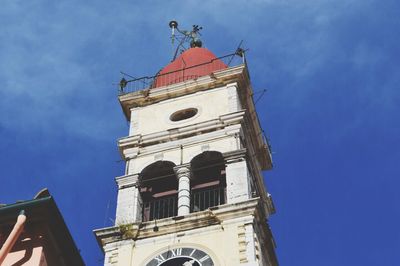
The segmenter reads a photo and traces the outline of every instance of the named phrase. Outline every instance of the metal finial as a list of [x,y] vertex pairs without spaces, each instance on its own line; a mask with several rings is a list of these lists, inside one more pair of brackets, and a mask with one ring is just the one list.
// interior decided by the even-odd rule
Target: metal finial
[[178,27],[178,22],[173,20],[169,22],[169,26],[172,30],[173,29]]
[[[201,26],[197,25],[193,25],[191,31],[185,30],[180,30],[178,27],[178,22],[173,20],[169,22],[169,26],[172,30],[172,34],[171,39],[172,39],[172,43],[173,45],[176,38],[179,42],[178,46],[176,47],[174,55],[172,61],[177,57],[178,51],[180,51],[188,49],[185,45],[189,45],[190,48],[198,47],[202,47],[202,42],[199,37],[201,35],[199,32],[202,28]],[[175,28],[179,34],[175,36]]]

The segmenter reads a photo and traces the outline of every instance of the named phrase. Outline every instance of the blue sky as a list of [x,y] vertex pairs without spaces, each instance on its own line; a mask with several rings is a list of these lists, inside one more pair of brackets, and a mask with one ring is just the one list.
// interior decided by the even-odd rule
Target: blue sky
[[120,79],[119,70],[138,76],[154,74],[170,60],[172,55],[168,23],[173,18],[185,29],[196,23],[203,26],[203,44],[217,55],[231,54],[242,38],[246,49],[254,90],[268,89],[257,105],[260,119],[271,142],[274,154],[274,170],[265,173],[266,182],[275,202],[277,213],[269,220],[278,246],[277,252],[280,265],[397,265],[400,260],[400,207],[399,179],[400,141],[400,44],[400,2],[388,0],[379,1],[367,0],[306,1],[296,0],[203,1],[32,1],[2,0],[0,10],[0,202],[12,203],[20,199],[30,199],[43,187],[49,187],[87,264],[102,265],[102,255],[91,230],[111,224],[115,212],[116,192],[114,177],[122,175],[124,167],[116,148],[116,139],[127,135],[128,127],[118,103],[115,84]]

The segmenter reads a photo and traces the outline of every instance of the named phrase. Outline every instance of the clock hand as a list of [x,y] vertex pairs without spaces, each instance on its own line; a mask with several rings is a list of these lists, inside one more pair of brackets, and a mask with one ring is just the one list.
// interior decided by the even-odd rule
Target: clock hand
[[195,261],[196,260],[193,260],[185,262],[182,266],[189,266],[194,265]]

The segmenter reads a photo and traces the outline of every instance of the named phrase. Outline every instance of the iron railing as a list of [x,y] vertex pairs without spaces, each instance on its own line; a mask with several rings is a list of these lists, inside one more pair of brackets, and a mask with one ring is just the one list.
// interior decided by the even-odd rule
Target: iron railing
[[211,207],[212,207],[220,205],[225,204],[226,201],[225,196],[225,188],[220,186],[199,190],[195,190],[191,192],[191,212],[196,212],[205,210]]
[[158,73],[154,76],[147,76],[128,80],[122,79],[119,85],[119,95],[123,95],[129,93],[152,88],[176,83],[181,82],[186,80],[195,79],[204,75],[193,75],[193,73],[211,73],[217,69],[223,69],[223,68],[245,64],[245,59],[244,50],[239,50],[234,53],[213,59],[211,61],[196,65],[182,68],[178,70],[160,74]]
[[170,196],[168,197],[163,197],[155,200],[149,201],[143,203],[143,221],[148,221],[170,217],[176,216],[177,214],[177,196]]

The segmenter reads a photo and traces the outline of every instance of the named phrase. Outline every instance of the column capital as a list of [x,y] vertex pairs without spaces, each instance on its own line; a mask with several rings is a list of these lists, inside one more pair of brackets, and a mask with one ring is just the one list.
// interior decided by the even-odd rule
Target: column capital
[[247,151],[244,147],[243,149],[236,150],[228,152],[223,153],[223,155],[224,159],[227,164],[236,162],[245,160],[246,155]]
[[184,175],[188,175],[190,176],[191,171],[190,164],[188,163],[186,164],[178,165],[173,168],[174,171],[178,177],[179,179],[179,176]]
[[129,175],[120,176],[115,178],[115,180],[117,184],[119,189],[135,186],[137,186],[139,178],[139,175],[137,174],[127,174]]

